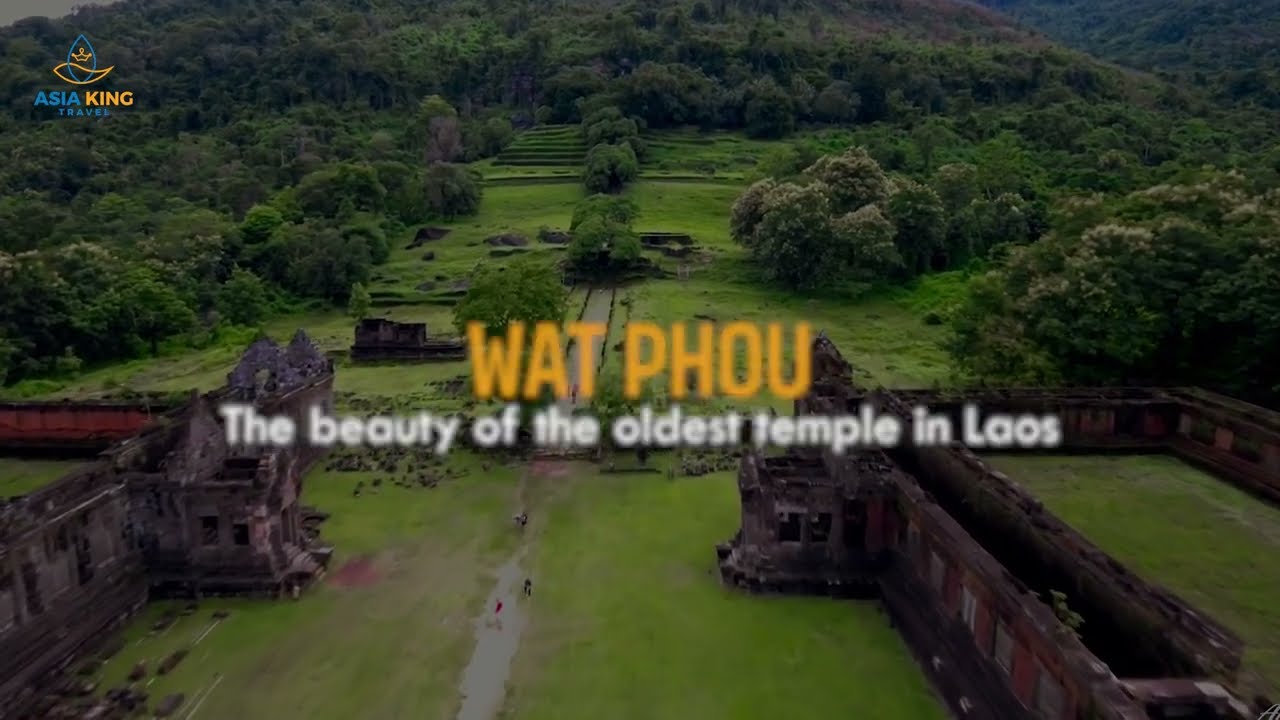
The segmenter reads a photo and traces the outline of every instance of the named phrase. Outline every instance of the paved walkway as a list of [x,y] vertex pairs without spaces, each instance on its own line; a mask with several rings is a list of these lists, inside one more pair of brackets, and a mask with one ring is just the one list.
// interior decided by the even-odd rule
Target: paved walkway
[[[603,323],[607,326],[615,291],[611,289],[592,289],[588,297],[581,321]],[[568,376],[571,388],[579,383],[579,359],[582,352],[588,352],[595,363],[598,372],[600,365],[599,359],[604,345],[608,340],[606,327],[606,335],[595,339],[589,348],[577,342],[570,348],[566,359]],[[563,414],[571,413],[575,407],[585,407],[590,402],[579,397],[578,402],[573,402],[566,398],[559,402],[559,408]]]

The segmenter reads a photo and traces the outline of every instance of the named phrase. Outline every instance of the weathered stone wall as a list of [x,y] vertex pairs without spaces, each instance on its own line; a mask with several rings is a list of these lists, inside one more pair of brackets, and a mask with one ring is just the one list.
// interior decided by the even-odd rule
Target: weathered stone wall
[[1179,403],[1178,421],[1169,447],[1180,457],[1236,484],[1262,498],[1280,505],[1280,413],[1197,389],[1184,389],[1169,392]]
[[[1142,677],[1209,677],[1231,685],[1244,648],[1240,639],[1165,590],[1137,577],[1041,506],[1039,502],[1009,478],[992,470],[965,447],[918,448],[900,447],[888,453],[912,477],[900,476],[895,557],[882,581],[885,601],[909,642],[925,662],[954,709],[992,718],[1027,717],[1027,709],[1047,708],[1051,717],[1141,718],[1146,716],[1124,693],[1112,674]],[[1144,449],[1166,445],[1186,405],[1171,393],[1120,390],[1044,391],[1006,391],[964,399],[984,405],[987,411],[1058,413],[1066,419],[1068,446],[1083,450]],[[961,401],[926,391],[869,393],[853,384],[851,369],[828,340],[820,337],[813,348],[814,389],[795,405],[800,413],[850,412],[865,400],[899,416],[910,434],[911,406],[920,402],[935,408]],[[1065,629],[1046,602],[1050,589],[1064,592],[1070,607],[1086,618],[1079,638]]]
[[[325,452],[325,448],[229,448],[215,408],[222,401],[251,402],[265,413],[283,413],[305,422],[311,404],[332,411],[333,366],[301,331],[286,348],[264,339],[251,346],[222,388],[160,416],[65,477],[25,497],[0,505],[0,720],[16,717],[34,699],[33,692],[47,677],[134,613],[153,592],[276,592],[315,577],[322,568],[300,526],[301,475]],[[69,432],[67,443],[84,439]]]
[[18,502],[20,507],[6,506],[10,521],[0,528],[0,718],[12,717],[31,697],[31,689],[46,673],[70,662],[78,652],[132,615],[146,599],[147,587],[140,555],[126,537],[127,497],[122,484],[101,464],[92,465]]
[[893,620],[953,709],[969,708],[963,717],[985,720],[1048,718],[1054,720],[1083,717],[1085,709],[1094,707],[1098,718],[1133,720],[1147,717],[1143,710],[1126,697],[1118,683],[1086,647],[1059,622],[1049,607],[1006,571],[1004,567],[908,477],[899,484],[898,507],[901,523],[889,569],[880,579],[884,602]]
[[[1138,577],[1042,506],[1032,495],[1008,477],[990,468],[967,447],[923,448],[903,446],[890,451],[890,455],[919,480],[977,539],[1037,592],[1064,591],[1074,609],[1087,617],[1082,631],[1087,642],[1117,673],[1139,677],[1202,675],[1233,683],[1244,645],[1240,639],[1163,588]],[[910,424],[909,408],[891,395],[882,394],[875,400]]]
[[929,390],[894,390],[893,395],[906,406],[926,405],[931,411],[948,414],[957,428],[961,426],[961,406],[967,402],[980,406],[984,414],[997,413],[1053,414],[1062,418],[1064,434],[1061,451],[1080,453],[1116,451],[1170,453],[1275,504],[1280,504],[1280,413],[1198,389],[1091,388],[1039,389],[982,390],[959,397],[951,393]]

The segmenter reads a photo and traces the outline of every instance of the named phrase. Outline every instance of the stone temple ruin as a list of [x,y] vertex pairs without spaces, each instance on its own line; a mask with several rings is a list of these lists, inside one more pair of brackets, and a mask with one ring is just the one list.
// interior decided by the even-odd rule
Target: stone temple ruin
[[[303,429],[312,404],[332,411],[333,366],[301,330],[285,348],[266,338],[251,344],[223,387],[154,416],[139,407],[86,404],[80,414],[66,402],[0,407],[6,444],[12,446],[23,436],[34,445],[63,443],[77,448],[92,440],[118,439],[91,461],[31,495],[0,502],[0,719],[47,716],[40,691],[66,665],[99,644],[140,609],[149,597],[292,593],[321,575],[331,553],[307,527],[306,511],[300,504],[302,475],[326,450],[306,447],[262,448],[229,446],[215,407],[226,400],[253,404],[263,413],[290,415]],[[62,420],[56,424],[45,421],[51,413]]]
[[[798,449],[776,457],[747,451],[740,462],[741,529],[716,551],[723,582],[754,591],[819,593],[878,599],[957,718],[977,720],[1090,720],[1251,719],[1256,716],[1232,695],[1244,647],[1242,640],[1171,593],[1136,576],[1044,508],[1034,497],[962,446],[926,448],[905,446],[887,451],[864,450],[842,455]],[[304,431],[310,405],[332,412],[334,368],[301,330],[285,348],[263,338],[248,348],[222,388],[178,402],[0,403],[0,448],[99,453],[84,465],[28,496],[0,502],[0,720],[50,717],[51,690],[70,664],[98,649],[151,598],[211,594],[290,595],[322,575],[331,555],[312,527],[318,516],[301,505],[302,477],[325,451],[304,446],[274,449],[228,446],[216,407],[227,400],[254,404],[262,413],[289,414]],[[992,412],[1055,414],[1064,419],[1064,452],[1170,452],[1272,502],[1280,501],[1280,415],[1199,390],[1091,389],[1083,390],[996,390],[964,398]],[[813,348],[813,386],[796,404],[797,413],[848,413],[865,401],[898,415],[909,428],[914,403],[958,415],[962,400],[936,391],[870,391],[854,384],[852,370],[829,340],[819,336]],[[426,328],[369,320],[361,347],[422,347]],[[1077,630],[1068,626],[1052,599],[1057,590],[1085,621]]]
[[[740,462],[741,530],[716,550],[723,582],[755,591],[817,593],[878,598],[957,718],[981,720],[1049,719],[1143,720],[1231,718],[1253,720],[1258,714],[1232,695],[1244,643],[1222,626],[1162,588],[1142,580],[1052,514],[1022,488],[959,444],[948,447],[901,446],[888,451],[860,450],[837,457],[828,451],[792,451],[774,458],[748,452]],[[1004,390],[966,398],[989,412],[1057,414],[1064,422],[1063,452],[1167,451],[1274,502],[1280,495],[1280,415],[1198,390]],[[854,384],[852,370],[829,340],[820,336],[813,347],[813,384],[808,395],[796,401],[796,414],[848,414],[864,402],[900,417],[909,434],[912,404],[959,415],[961,402],[937,392],[868,391]],[[1053,607],[1055,590],[1085,622],[1075,631]]]
[[416,361],[437,362],[462,360],[466,358],[466,350],[462,341],[454,338],[429,338],[426,323],[401,323],[383,319],[363,319],[356,325],[354,343],[350,350],[349,356],[352,361]]

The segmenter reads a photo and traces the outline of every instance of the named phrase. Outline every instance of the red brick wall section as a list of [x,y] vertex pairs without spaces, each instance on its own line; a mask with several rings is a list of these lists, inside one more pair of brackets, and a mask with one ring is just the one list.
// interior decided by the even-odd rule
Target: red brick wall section
[[1147,437],[1156,438],[1161,438],[1167,435],[1169,431],[1162,415],[1152,412],[1148,412],[1144,414],[1144,433]]
[[70,442],[101,439],[116,440],[128,437],[136,433],[152,419],[152,412],[144,406],[93,404],[87,405],[64,403],[13,403],[0,405],[0,441],[41,443]]

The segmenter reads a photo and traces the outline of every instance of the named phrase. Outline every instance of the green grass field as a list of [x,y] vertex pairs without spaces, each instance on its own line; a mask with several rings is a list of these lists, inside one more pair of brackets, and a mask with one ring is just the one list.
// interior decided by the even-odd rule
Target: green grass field
[[45,459],[33,459],[13,457],[0,457],[0,500],[11,497],[26,495],[61,477],[80,465],[83,461],[73,460]]
[[735,481],[729,473],[671,481],[660,475],[595,475],[591,470],[565,479],[545,478],[532,487],[539,519],[530,571],[537,584],[531,601],[533,621],[519,653],[503,718],[514,720],[622,718],[729,718],[749,720],[792,716],[802,706],[805,714],[921,720],[945,717],[902,642],[873,604],[825,599],[756,597],[720,586],[715,572],[714,544],[730,537],[737,528],[739,509]]
[[1280,603],[1280,510],[1168,456],[1085,457],[1077,456],[995,456],[987,460],[1033,491],[1051,510],[1143,577],[1164,585],[1236,632],[1247,644],[1242,679],[1245,690],[1275,696],[1280,690]]
[[[597,475],[593,466],[578,466],[565,477],[528,478],[530,574],[536,581],[531,623],[519,648],[502,718],[602,718],[734,717],[748,720],[774,718],[799,705],[823,711],[863,712],[888,720],[925,720],[944,717],[905,647],[872,604],[818,599],[759,599],[723,588],[714,574],[714,544],[733,534],[738,513],[734,480],[727,474],[673,482],[662,476]],[[320,586],[296,602],[209,601],[165,631],[150,630],[167,605],[154,605],[128,629],[126,648],[97,674],[106,687],[122,684],[133,665],[144,659],[152,672],[166,655],[184,646],[192,651],[172,674],[143,681],[153,698],[183,692],[199,718],[360,718],[452,717],[458,705],[457,682],[473,646],[473,619],[488,612],[489,571],[511,552],[520,538],[508,519],[518,504],[518,476],[528,468],[479,468],[477,459],[458,456],[471,474],[430,489],[383,486],[379,493],[352,497],[351,488],[368,473],[313,472],[307,479],[307,501],[334,514],[322,534],[336,545],[335,569],[351,557],[373,557],[382,578],[366,588]],[[216,625],[210,612],[229,608],[231,616]]]

